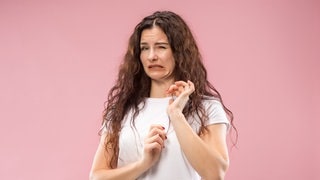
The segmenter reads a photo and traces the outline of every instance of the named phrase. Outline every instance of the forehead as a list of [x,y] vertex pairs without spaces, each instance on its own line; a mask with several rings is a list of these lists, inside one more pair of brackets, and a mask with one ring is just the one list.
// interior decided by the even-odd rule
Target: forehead
[[145,29],[142,31],[141,38],[141,43],[146,42],[155,42],[159,41],[168,42],[167,36],[166,35],[160,27],[156,26],[155,26],[150,29]]

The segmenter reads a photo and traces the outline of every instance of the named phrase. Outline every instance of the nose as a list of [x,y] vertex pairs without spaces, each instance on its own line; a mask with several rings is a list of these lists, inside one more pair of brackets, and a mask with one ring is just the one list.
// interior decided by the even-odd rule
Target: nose
[[153,50],[155,49],[150,49],[148,56],[148,60],[150,61],[154,61],[158,59],[158,57],[155,51]]

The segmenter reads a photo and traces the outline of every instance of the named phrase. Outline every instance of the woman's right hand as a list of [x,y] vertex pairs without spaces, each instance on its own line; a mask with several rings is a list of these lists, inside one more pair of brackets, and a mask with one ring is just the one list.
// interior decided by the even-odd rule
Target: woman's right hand
[[143,151],[144,151],[142,162],[145,165],[149,168],[153,166],[159,159],[163,148],[164,148],[164,143],[167,138],[166,136],[165,129],[163,126],[159,125],[151,125],[147,136],[144,141],[144,147]]

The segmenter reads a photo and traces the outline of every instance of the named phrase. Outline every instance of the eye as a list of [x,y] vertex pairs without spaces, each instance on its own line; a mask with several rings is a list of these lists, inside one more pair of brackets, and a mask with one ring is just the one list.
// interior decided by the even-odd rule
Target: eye
[[145,46],[141,46],[140,49],[142,51],[148,50],[149,48]]
[[163,45],[160,45],[156,47],[159,49],[167,49],[167,46]]

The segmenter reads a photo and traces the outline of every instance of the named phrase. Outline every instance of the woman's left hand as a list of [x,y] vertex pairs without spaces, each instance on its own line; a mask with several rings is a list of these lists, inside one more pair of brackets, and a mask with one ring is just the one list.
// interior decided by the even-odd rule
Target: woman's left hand
[[187,82],[183,81],[177,81],[172,85],[171,85],[167,91],[167,94],[174,96],[176,96],[177,97],[173,100],[172,98],[169,102],[169,105],[167,111],[169,115],[174,112],[182,112],[189,99],[189,96],[193,93],[195,89],[194,84],[190,81],[188,80]]

